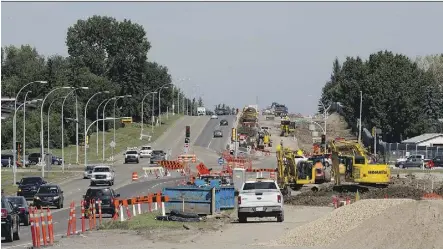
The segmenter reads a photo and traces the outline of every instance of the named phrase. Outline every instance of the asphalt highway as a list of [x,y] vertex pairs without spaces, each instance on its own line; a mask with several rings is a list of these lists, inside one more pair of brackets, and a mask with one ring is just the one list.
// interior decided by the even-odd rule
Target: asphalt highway
[[[231,115],[229,116],[219,116],[218,119],[210,119],[207,123],[202,132],[201,132],[194,145],[197,146],[203,147],[215,152],[219,152],[226,149],[226,145],[230,142],[231,134],[231,129],[234,123],[235,116]],[[223,137],[214,137],[214,130],[221,130],[223,133]],[[228,121],[228,126],[220,126],[220,121],[224,119]]]
[[[141,159],[139,164],[123,164],[122,159],[113,164],[116,175],[114,189],[121,194],[121,198],[129,197],[156,192],[166,186],[170,186],[177,185],[177,181],[181,181],[182,177],[179,177],[177,173],[173,172],[172,176],[159,179],[144,178],[142,168],[149,166],[149,159]],[[193,144],[208,122],[209,116],[197,117],[185,116],[176,121],[166,132],[153,143],[151,143],[154,149],[162,149],[171,151],[171,156],[168,160],[175,160],[179,154],[183,154],[183,149],[185,134],[185,128],[187,125],[191,126],[191,144]],[[89,179],[75,179],[61,186],[64,191],[64,208],[58,210],[54,209],[51,210],[53,216],[54,226],[54,234],[59,235],[66,234],[67,228],[67,222],[69,218],[69,203],[74,200],[78,208],[80,204],[81,199],[89,187]],[[21,226],[21,239],[12,243],[2,243],[2,247],[7,248],[18,248],[28,246],[31,242],[30,227]],[[138,172],[139,182],[132,182],[132,172]],[[80,224],[80,219],[77,219],[77,230],[81,228]],[[77,217],[80,217],[80,209],[77,209]]]

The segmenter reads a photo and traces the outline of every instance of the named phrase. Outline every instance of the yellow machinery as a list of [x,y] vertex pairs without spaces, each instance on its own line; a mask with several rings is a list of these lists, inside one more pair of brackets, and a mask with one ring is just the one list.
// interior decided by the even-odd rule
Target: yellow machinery
[[376,184],[387,185],[390,181],[390,167],[386,164],[369,164],[367,158],[367,152],[357,141],[343,140],[337,141],[329,141],[329,147],[332,152],[332,174],[334,175],[335,185],[340,185],[343,179],[347,182],[353,182],[361,184]]
[[290,195],[291,189],[297,189],[306,184],[314,184],[315,180],[316,170],[312,163],[308,161],[300,161],[296,164],[295,154],[290,148],[286,148],[282,146],[278,146],[276,151],[278,168],[277,169],[277,181],[281,190],[284,195]]
[[281,131],[280,136],[288,137],[286,136],[288,136],[290,131],[289,130],[290,120],[284,119],[282,120],[281,121],[281,125],[280,127]]

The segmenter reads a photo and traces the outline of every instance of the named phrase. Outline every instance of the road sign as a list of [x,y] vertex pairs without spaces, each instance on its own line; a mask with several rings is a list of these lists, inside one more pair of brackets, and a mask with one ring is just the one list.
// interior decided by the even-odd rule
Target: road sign
[[218,163],[219,165],[223,165],[225,160],[223,160],[225,159],[221,157],[219,158],[218,159]]
[[114,141],[111,141],[110,144],[109,144],[111,148],[115,148],[116,144]]

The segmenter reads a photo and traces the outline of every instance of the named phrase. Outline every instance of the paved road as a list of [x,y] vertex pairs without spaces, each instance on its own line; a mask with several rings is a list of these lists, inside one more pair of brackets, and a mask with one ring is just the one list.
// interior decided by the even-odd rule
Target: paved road
[[[139,194],[145,194],[154,192],[167,185],[172,185],[176,184],[174,174],[170,177],[158,180],[146,179],[142,179],[143,183],[132,183],[132,172],[138,172],[139,177],[143,176],[141,167],[149,166],[149,159],[141,159],[140,164],[123,164],[122,161],[118,161],[114,164],[114,168],[116,175],[114,188],[121,194],[122,198],[129,197]],[[191,143],[193,143],[206,125],[208,117],[194,117],[186,116],[181,118],[172,126],[158,139],[152,145],[152,147],[166,150],[170,149],[172,153],[171,159],[175,159],[177,155],[182,154],[185,134],[185,129],[186,125],[191,125]],[[54,227],[55,234],[61,234],[66,233],[66,224],[69,217],[68,208],[70,202],[74,201],[78,204],[89,186],[89,180],[85,179],[76,179],[61,186],[65,194],[64,208],[59,210],[52,210],[53,215],[53,219],[55,223]],[[29,227],[22,227],[21,234],[21,240],[10,243],[2,243],[3,248],[10,248],[19,247],[31,241],[30,231]],[[76,228],[80,228],[78,224]]]
[[[234,122],[235,116],[232,115],[228,116],[219,116],[219,119],[210,119],[197,139],[194,146],[199,146],[210,150],[215,152],[219,152],[225,149],[227,144],[228,144],[231,136],[231,129]],[[214,138],[213,135],[214,130],[222,130],[224,136],[220,138]],[[220,126],[220,121],[224,119],[228,121],[228,126]]]

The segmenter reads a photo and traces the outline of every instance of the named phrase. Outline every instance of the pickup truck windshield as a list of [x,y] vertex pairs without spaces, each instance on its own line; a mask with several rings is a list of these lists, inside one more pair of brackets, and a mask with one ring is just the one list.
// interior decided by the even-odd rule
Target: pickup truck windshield
[[136,151],[127,151],[126,154],[138,154],[138,152]]
[[142,150],[151,150],[151,147],[142,147]]
[[164,153],[162,150],[155,150],[151,153],[158,155],[160,155]]
[[112,194],[110,190],[108,189],[88,189],[86,195],[87,198],[92,198],[96,197],[102,200],[109,199],[112,197]]
[[264,189],[277,189],[277,187],[275,183],[273,182],[255,182],[251,183],[245,183],[243,189],[243,190],[247,190]]
[[94,167],[94,172],[110,172],[109,168],[100,168],[96,167],[95,169]]

